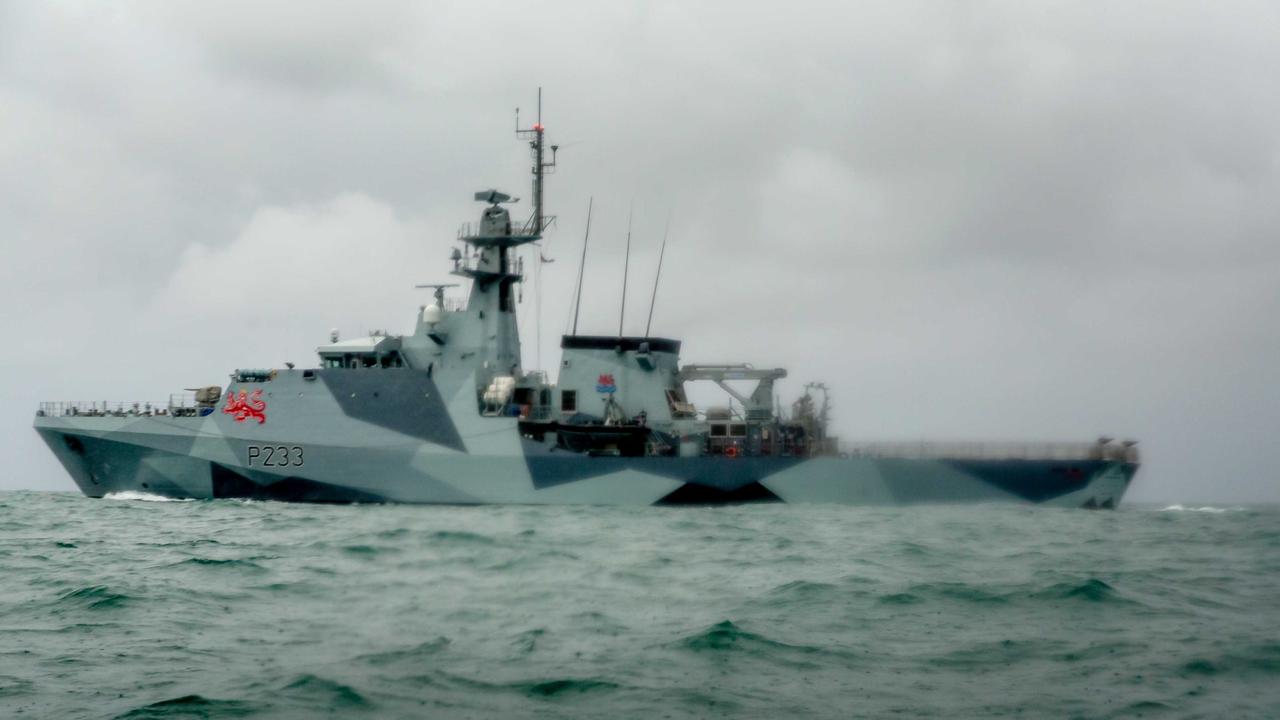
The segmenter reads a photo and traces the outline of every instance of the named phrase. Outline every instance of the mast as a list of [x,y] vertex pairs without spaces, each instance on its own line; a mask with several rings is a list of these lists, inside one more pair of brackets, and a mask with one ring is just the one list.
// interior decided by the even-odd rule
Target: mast
[[533,163],[531,170],[534,177],[532,185],[533,199],[533,215],[527,228],[528,234],[540,236],[547,225],[555,220],[555,216],[544,215],[543,194],[544,175],[555,168],[558,145],[550,145],[551,157],[547,162],[545,150],[545,128],[542,123],[541,115],[542,97],[542,88],[539,86],[536,121],[531,128],[520,129],[519,124],[519,109],[516,110],[517,136],[529,139]]
[[[544,212],[544,175],[555,168],[558,145],[551,145],[551,160],[546,162],[545,145],[545,128],[542,122],[541,112],[542,106],[542,88],[538,87],[536,122],[531,128],[521,129],[519,118],[519,108],[516,109],[516,137],[528,138],[533,161],[532,171],[533,215],[521,232],[540,238],[547,226],[555,220],[555,216],[546,216]],[[535,324],[537,361],[536,365],[541,365],[541,265],[546,261],[540,251],[534,256],[535,266],[536,296],[536,320]]]
[[519,138],[529,137],[534,159],[533,174],[534,214],[527,223],[514,223],[506,206],[519,200],[495,189],[482,190],[475,193],[475,200],[487,203],[478,226],[466,225],[459,231],[458,240],[467,247],[466,252],[455,251],[455,267],[452,274],[470,279],[472,283],[465,312],[475,329],[463,339],[461,334],[454,336],[453,343],[468,342],[465,350],[459,346],[454,349],[465,357],[473,357],[482,369],[477,375],[477,382],[483,386],[496,374],[517,375],[521,373],[521,350],[516,304],[518,293],[517,284],[524,281],[523,261],[517,254],[519,247],[538,242],[542,232],[555,219],[543,212],[543,175],[555,166],[556,146],[552,146],[550,162],[544,153],[545,129],[540,119],[541,93],[539,88],[538,122],[531,128],[521,130],[518,107],[516,111],[516,131]]

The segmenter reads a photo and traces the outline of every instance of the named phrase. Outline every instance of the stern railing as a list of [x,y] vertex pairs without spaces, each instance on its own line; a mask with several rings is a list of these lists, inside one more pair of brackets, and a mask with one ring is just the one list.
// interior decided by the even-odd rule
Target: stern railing
[[1139,459],[1136,443],[1131,441],[1102,443],[1054,442],[965,442],[903,441],[899,442],[839,443],[840,452],[851,457],[918,459],[964,459],[987,460],[1011,459],[1062,460],[1110,460],[1137,463]]

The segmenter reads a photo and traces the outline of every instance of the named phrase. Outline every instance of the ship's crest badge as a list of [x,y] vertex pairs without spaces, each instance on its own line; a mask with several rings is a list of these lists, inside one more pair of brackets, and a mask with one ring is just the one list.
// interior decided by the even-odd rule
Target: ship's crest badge
[[612,394],[616,392],[617,388],[613,374],[599,374],[596,389],[598,393]]
[[224,414],[233,415],[236,422],[243,422],[248,419],[256,419],[260,425],[266,422],[266,401],[262,399],[262,390],[258,389],[253,391],[251,395],[242,389],[237,396],[235,392],[229,390],[226,397],[226,404],[223,409]]

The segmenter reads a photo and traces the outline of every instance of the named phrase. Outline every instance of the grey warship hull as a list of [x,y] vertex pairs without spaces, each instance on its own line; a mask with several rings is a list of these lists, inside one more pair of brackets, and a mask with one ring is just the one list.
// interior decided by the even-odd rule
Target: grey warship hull
[[[478,416],[468,382],[447,394],[420,370],[335,370],[283,371],[269,384],[270,422],[241,421],[222,411],[199,417],[122,414],[85,415],[47,412],[37,418],[36,429],[85,494],[94,497],[129,491],[179,498],[239,498],[305,502],[484,503],[625,505],[772,502],[878,505],[974,502],[1040,503],[1073,507],[1110,508],[1119,503],[1138,466],[1120,459],[983,458],[738,456],[648,457],[593,456],[569,452],[521,433],[519,418]],[[410,397],[417,411],[405,412]]]

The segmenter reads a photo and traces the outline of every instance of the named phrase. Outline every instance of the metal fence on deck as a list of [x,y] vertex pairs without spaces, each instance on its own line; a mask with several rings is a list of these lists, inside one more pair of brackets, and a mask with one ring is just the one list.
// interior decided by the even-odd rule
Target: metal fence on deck
[[1138,453],[1134,443],[1126,443],[1012,442],[919,442],[839,443],[840,451],[852,457],[924,459],[1025,459],[1072,460],[1105,459],[1138,462]]
[[55,401],[39,403],[36,415],[42,417],[110,417],[197,416],[202,409],[212,409],[209,405],[201,406],[195,400],[194,393],[176,393],[171,395],[168,401]]
[[169,404],[163,401],[57,401],[40,403],[37,412],[38,416],[62,417],[66,416],[113,417],[158,415],[168,414]]

